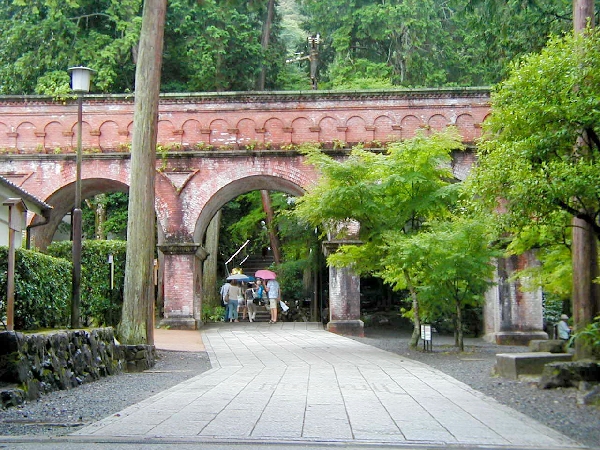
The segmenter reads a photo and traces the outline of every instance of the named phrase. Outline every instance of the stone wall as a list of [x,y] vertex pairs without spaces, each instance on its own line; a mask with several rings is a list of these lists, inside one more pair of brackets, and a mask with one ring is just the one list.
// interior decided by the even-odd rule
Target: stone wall
[[47,392],[69,389],[100,378],[119,373],[124,370],[133,371],[141,371],[153,366],[155,357],[154,346],[121,346],[115,341],[112,327],[90,330],[59,331],[41,334],[25,334],[17,332],[0,332],[0,398],[3,407],[14,406],[26,400],[32,400]]

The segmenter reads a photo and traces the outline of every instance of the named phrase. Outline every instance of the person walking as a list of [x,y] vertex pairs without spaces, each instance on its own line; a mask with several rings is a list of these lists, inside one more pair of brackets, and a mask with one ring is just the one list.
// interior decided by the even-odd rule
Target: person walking
[[238,317],[238,311],[239,299],[242,298],[242,291],[237,280],[233,280],[229,289],[228,296],[228,314],[229,322],[239,322]]
[[253,287],[252,283],[249,283],[245,293],[246,305],[248,316],[249,322],[254,322],[256,314],[257,309],[254,302],[257,294]]
[[268,296],[269,304],[271,319],[269,323],[277,323],[278,306],[281,299],[280,286],[276,279],[272,279],[267,281],[266,289]]
[[227,322],[229,318],[228,313],[228,306],[229,290],[231,286],[231,285],[227,280],[220,289],[221,301],[222,305],[225,309],[224,317],[224,321]]

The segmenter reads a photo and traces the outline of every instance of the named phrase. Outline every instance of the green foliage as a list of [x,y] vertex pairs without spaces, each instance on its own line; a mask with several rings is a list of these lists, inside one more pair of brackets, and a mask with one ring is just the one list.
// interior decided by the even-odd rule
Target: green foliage
[[555,295],[549,294],[545,294],[543,298],[543,314],[544,322],[549,325],[553,325],[557,324],[560,320],[560,316],[565,313],[564,308],[564,301],[559,297]]
[[[308,34],[320,33],[323,39],[320,51],[320,71],[321,85],[330,89],[366,87],[360,79],[385,87],[386,81],[396,85],[415,87],[421,86],[488,85],[498,82],[506,75],[508,64],[521,55],[540,50],[547,41],[548,35],[569,30],[571,26],[571,2],[567,0],[505,1],[489,0],[393,0],[384,2],[369,0],[333,0],[325,2],[317,0],[300,0],[305,19],[302,25]],[[375,67],[387,68],[386,74],[374,76],[369,73]]]
[[[113,93],[134,91],[135,62],[141,24],[141,0],[85,0],[61,2],[50,0],[34,0],[30,2],[4,0],[0,9],[0,34],[3,38],[0,44],[0,94],[46,94],[61,98],[70,92],[67,67],[85,65],[97,70],[92,85],[93,91]],[[264,62],[267,68],[267,87],[274,88],[284,67],[285,51],[280,36],[280,16],[275,16],[269,51],[264,53],[261,46],[261,32],[266,13],[266,2],[225,2],[214,0],[200,2],[181,0],[168,3],[162,78],[162,91],[213,91],[253,89],[256,75]]]
[[209,322],[222,322],[224,318],[225,308],[221,306],[215,306],[215,307],[208,305],[203,305],[202,310],[202,321],[206,323]]
[[[121,241],[83,240],[82,248],[81,311],[81,317],[84,322],[98,326],[115,326],[120,322],[123,297],[123,288],[126,252],[126,242]],[[67,259],[71,259],[72,253],[72,243],[69,241],[53,242],[48,249],[48,254]],[[110,267],[108,263],[109,255],[113,255],[114,266],[113,289],[110,283],[111,278]]]
[[494,271],[493,258],[498,257],[502,254],[488,245],[491,239],[487,224],[477,219],[456,217],[450,221],[440,221],[425,224],[419,233],[407,234],[393,230],[386,234],[382,276],[385,281],[397,287],[402,287],[403,272],[408,271],[418,291],[420,312],[431,321],[446,316],[456,316],[458,309],[463,310],[467,307],[481,306],[485,300],[484,295],[491,285]]
[[[103,239],[107,236],[125,240],[127,231],[128,197],[128,193],[118,192],[112,192],[110,193],[102,194],[86,199],[82,207],[82,226],[84,239]],[[103,215],[98,213],[103,210]]]
[[292,259],[276,266],[275,269],[277,273],[278,279],[281,289],[282,299],[290,304],[297,300],[299,301],[304,300],[303,272],[306,268],[308,263],[306,259],[294,260]]
[[[16,254],[15,281],[15,307],[14,324],[16,330],[26,330],[44,328],[63,327],[68,326],[70,315],[71,281],[72,265],[66,260],[51,257],[35,251],[21,249],[17,249]],[[0,316],[4,317],[6,310],[7,264],[8,249],[0,246],[0,262],[2,269],[0,273]]]
[[363,150],[360,146],[355,147],[347,159],[339,161],[310,146],[304,146],[301,150],[307,157],[307,163],[315,165],[321,172],[320,181],[298,200],[296,215],[314,227],[324,225],[324,231],[343,238],[344,230],[339,228],[340,224],[352,219],[360,223],[359,237],[362,242],[361,246],[341,246],[340,251],[328,257],[328,263],[338,266],[351,266],[360,275],[377,274],[382,268],[382,244],[388,231],[399,230],[408,233],[416,232],[425,220],[447,214],[449,206],[456,200],[457,186],[451,182],[452,174],[449,168],[450,152],[463,146],[454,129],[427,137],[423,135],[404,141],[391,144],[385,154],[374,153]]
[[[598,134],[600,130],[600,31],[594,30],[586,37],[573,37],[553,38],[541,53],[530,55],[514,65],[509,78],[495,89],[492,96],[492,115],[485,125],[485,136],[478,146],[479,164],[468,183],[477,200],[476,207],[493,219],[498,235],[515,237],[508,252],[519,253],[531,248],[540,248],[539,255],[544,264],[541,270],[527,272],[544,290],[568,298],[571,290],[569,276],[571,272],[569,228],[572,217],[576,216],[590,223],[596,235],[600,237],[597,218],[600,213],[600,167],[597,163],[600,153]],[[577,141],[583,132],[583,141]]]
[[35,0],[28,2],[3,1],[0,10],[0,34],[3,38],[0,48],[0,94],[24,94],[39,93],[60,96],[69,91],[69,78],[58,74],[73,66],[86,65],[98,70],[93,83],[93,89],[105,92],[121,92],[133,86],[134,66],[133,53],[138,41],[140,22],[139,17],[141,5],[141,0],[86,0],[62,2],[47,0]]
[[451,152],[463,148],[455,129],[449,129],[442,133],[435,133],[430,136],[418,135],[412,139],[390,144],[385,154],[365,151],[360,145],[353,148],[348,158],[337,160],[311,146],[305,146],[300,149],[307,157],[307,163],[314,165],[321,173],[318,183],[299,199],[295,214],[314,227],[322,226],[329,239],[358,239],[361,245],[341,245],[336,252],[328,256],[327,264],[339,267],[351,267],[357,275],[386,276],[385,281],[397,290],[406,288],[410,290],[413,307],[411,317],[415,325],[411,345],[416,345],[418,337],[418,298],[413,286],[421,280],[411,281],[409,272],[400,268],[394,273],[390,272],[386,260],[390,258],[395,239],[419,233],[426,222],[448,218],[458,199],[458,184],[454,183],[450,168]]
[[594,321],[581,330],[577,332],[573,335],[573,339],[577,342],[579,342],[586,346],[590,346],[592,350],[592,354],[597,358],[600,358],[600,315],[595,317]]

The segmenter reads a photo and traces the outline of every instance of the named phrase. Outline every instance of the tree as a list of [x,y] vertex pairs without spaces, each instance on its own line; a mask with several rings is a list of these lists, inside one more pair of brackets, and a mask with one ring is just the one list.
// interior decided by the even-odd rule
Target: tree
[[132,139],[131,174],[127,236],[127,249],[124,296],[122,320],[119,326],[119,335],[123,343],[128,344],[153,343],[154,296],[153,267],[155,244],[155,216],[154,209],[155,191],[154,187],[159,93],[163,43],[163,36],[167,0],[145,0],[136,74],[136,86],[134,116],[134,131]]
[[[596,241],[600,238],[600,186],[597,182],[600,176],[600,141],[598,137],[600,130],[600,32],[591,29],[588,35],[569,35],[563,38],[553,38],[541,53],[530,55],[514,65],[509,78],[498,86],[492,94],[492,114],[486,125],[486,136],[479,146],[479,165],[475,171],[473,193],[478,195],[484,208],[497,213],[500,231],[515,233],[522,227],[565,226],[563,213],[584,224]],[[572,248],[574,258],[582,256],[589,262],[597,257],[589,243]],[[593,289],[594,276],[583,279],[573,278],[573,288]],[[589,321],[600,309],[598,298],[587,301]]]
[[[596,284],[596,280],[600,274],[600,269],[598,265],[598,245],[590,222],[576,214],[573,219],[573,230],[572,234],[573,248],[573,308],[576,331],[586,328],[600,311],[600,287]],[[594,0],[573,0],[573,27],[575,35],[585,36],[594,24]],[[583,128],[574,149],[577,155],[587,159],[593,151],[588,143],[595,138],[590,133],[589,129]],[[580,358],[592,356],[592,348],[583,341],[579,340],[576,343],[576,356]],[[585,47],[578,48],[580,58],[579,63],[583,65],[587,64]],[[578,85],[573,88],[578,91],[581,86]],[[580,213],[585,211],[580,208]],[[599,136],[595,136],[596,142]]]
[[[459,135],[454,129],[427,137],[423,135],[390,145],[386,154],[373,153],[356,146],[344,160],[337,160],[314,148],[304,147],[308,163],[316,166],[321,172],[320,181],[298,200],[296,215],[313,226],[323,226],[324,231],[331,231],[338,223],[354,220],[360,223],[359,237],[362,242],[361,246],[341,246],[338,252],[328,257],[327,263],[343,267],[351,266],[358,275],[381,275],[385,268],[383,264],[387,250],[387,243],[392,231],[399,231],[408,235],[418,233],[425,222],[434,218],[445,217],[456,200],[457,188],[450,169],[451,151],[462,148]],[[417,289],[409,271],[403,271],[402,277],[394,280],[394,284],[398,289],[402,286],[410,290],[413,302],[413,319],[414,327],[411,345],[416,346],[420,329]]]
[[0,44],[0,94],[69,94],[69,78],[65,68],[72,66],[86,65],[97,70],[93,87],[103,92],[122,92],[133,86],[134,68],[134,51],[137,47],[140,21],[138,16],[141,4],[140,0],[85,0],[58,2],[50,0],[3,0],[0,7],[0,34],[3,38]]
[[489,247],[490,238],[488,225],[479,219],[455,217],[452,221],[440,221],[427,224],[421,232],[408,235],[399,231],[390,231],[386,239],[382,275],[384,280],[394,286],[401,280],[404,272],[408,272],[411,278],[418,281],[417,289],[420,311],[432,319],[442,316],[450,315],[454,317],[456,345],[464,352],[463,329],[463,311],[466,306],[481,306],[485,300],[485,293],[493,283],[493,258],[500,256],[500,252]]

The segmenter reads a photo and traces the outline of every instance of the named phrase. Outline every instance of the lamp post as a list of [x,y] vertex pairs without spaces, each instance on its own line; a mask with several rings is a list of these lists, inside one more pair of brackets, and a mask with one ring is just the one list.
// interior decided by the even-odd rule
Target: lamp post
[[75,201],[72,216],[72,231],[73,235],[72,252],[73,267],[72,278],[71,319],[71,328],[76,328],[80,327],[81,280],[81,264],[82,230],[81,193],[81,174],[82,152],[82,107],[84,94],[89,93],[91,75],[95,71],[86,67],[73,67],[68,69],[71,75],[71,87],[73,91],[78,97],[77,149],[76,158],[76,172]]
[[317,33],[316,35],[310,36],[307,39],[309,48],[310,72],[311,85],[313,90],[318,90],[317,73],[318,59],[319,55],[319,51],[318,47],[321,42],[320,34]]

